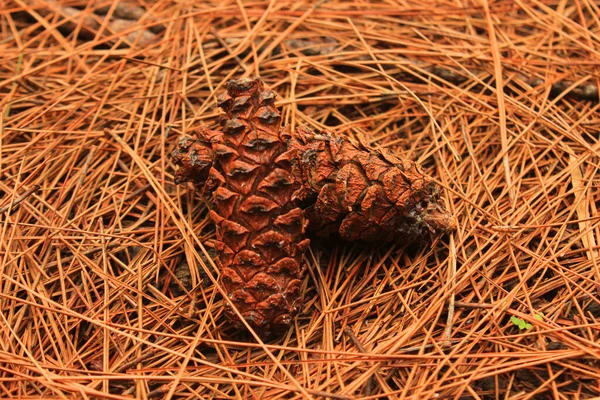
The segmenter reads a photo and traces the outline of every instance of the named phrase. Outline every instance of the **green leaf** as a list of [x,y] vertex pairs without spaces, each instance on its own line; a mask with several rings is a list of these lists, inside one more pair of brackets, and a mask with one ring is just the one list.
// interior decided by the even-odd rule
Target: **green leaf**
[[518,329],[523,329],[522,325],[526,322],[520,318],[516,317],[517,316],[512,316],[511,318],[511,322],[516,326],[520,328]]
[[528,323],[524,320],[515,316],[512,316],[511,318],[511,322],[521,330],[528,330],[532,328],[533,326],[532,324]]
[[540,312],[541,313],[536,313],[534,316],[535,319],[541,321],[543,321],[544,314]]

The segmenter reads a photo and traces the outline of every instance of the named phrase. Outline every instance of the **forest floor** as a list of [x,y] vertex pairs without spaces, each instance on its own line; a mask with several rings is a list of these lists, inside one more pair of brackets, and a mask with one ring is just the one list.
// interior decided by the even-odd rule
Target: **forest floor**
[[[520,399],[581,399],[600,397],[600,194],[598,176],[600,153],[600,8],[594,0],[402,1],[334,0],[324,1],[107,1],[0,0],[0,398],[87,398],[104,399],[147,398]],[[332,130],[418,162],[443,188],[446,206],[458,220],[457,232],[408,246],[402,243],[375,246],[312,241],[308,256],[303,309],[290,331],[266,343],[233,328],[225,319],[215,263],[207,245],[215,234],[204,200],[190,187],[174,185],[171,153],[181,135],[191,135],[202,124],[215,127],[220,113],[215,101],[228,79],[258,76],[277,93],[284,124]]]

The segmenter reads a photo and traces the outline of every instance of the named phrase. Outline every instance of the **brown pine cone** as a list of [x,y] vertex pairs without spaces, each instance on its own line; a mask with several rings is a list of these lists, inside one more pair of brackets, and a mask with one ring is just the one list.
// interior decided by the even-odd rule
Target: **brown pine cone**
[[[274,105],[275,92],[265,90],[260,79],[243,79],[227,82],[227,93],[219,98],[219,105],[227,114],[222,123],[222,136],[217,134],[209,138],[216,159],[208,175],[209,186],[217,188],[213,191],[214,204],[210,214],[217,227],[215,246],[221,282],[230,299],[247,322],[264,334],[273,333],[290,325],[301,301],[300,285],[303,274],[302,256],[309,243],[305,236],[305,221],[302,210],[291,200],[292,193],[300,187],[290,176],[291,153],[286,151],[287,136],[280,131],[280,116]],[[232,321],[239,321],[229,306],[225,312]],[[195,176],[202,176],[204,168],[193,168]],[[204,146],[204,142],[196,146]]]
[[[445,209],[441,203],[438,186],[412,161],[397,158],[392,155],[379,152],[362,145],[355,146],[346,138],[333,136],[329,133],[316,134],[305,127],[299,127],[292,135],[287,148],[293,151],[292,174],[300,186],[293,198],[300,201],[303,206],[305,217],[309,222],[308,229],[315,232],[317,236],[324,237],[335,235],[350,241],[358,240],[390,242],[409,242],[421,237],[425,232],[440,233],[450,232],[456,228],[456,220]],[[175,176],[177,183],[191,181],[204,191],[208,173],[215,155],[211,143],[219,143],[221,133],[202,127],[195,139],[183,138],[173,154],[174,162],[180,167]]]
[[[229,297],[249,324],[265,335],[289,326],[300,302],[300,281],[303,275],[302,255],[309,242],[305,237],[306,224],[320,236],[338,235],[347,240],[410,242],[427,232],[446,232],[455,229],[456,221],[441,205],[438,186],[413,162],[351,143],[347,138],[336,137],[327,132],[317,134],[302,126],[292,133],[280,128],[280,116],[273,104],[275,93],[265,89],[259,78],[229,81],[226,94],[219,98],[219,105],[227,113],[222,122],[222,132],[201,127],[194,139],[182,138],[173,154],[173,160],[179,168],[175,175],[176,184],[191,181],[201,190],[212,195],[214,201],[211,216],[217,227],[217,263],[221,271],[220,279]],[[226,313],[232,321],[238,321],[233,310],[227,308]]]
[[328,131],[317,135],[305,127],[298,127],[287,147],[296,152],[292,173],[296,181],[301,182],[301,188],[293,194],[295,198],[308,206],[303,209],[309,222],[309,229],[322,237],[338,234],[342,239],[350,241],[359,240],[385,242],[410,242],[428,232],[447,232],[456,229],[456,220],[440,204],[439,187],[431,178],[424,174],[416,163],[368,148],[363,145],[354,145],[346,138],[331,135]]

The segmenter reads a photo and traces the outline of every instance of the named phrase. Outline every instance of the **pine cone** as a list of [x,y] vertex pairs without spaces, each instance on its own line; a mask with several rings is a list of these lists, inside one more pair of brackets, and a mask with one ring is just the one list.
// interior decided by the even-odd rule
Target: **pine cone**
[[440,205],[439,188],[431,178],[424,174],[416,163],[368,148],[364,145],[354,145],[348,139],[325,132],[319,135],[304,127],[299,127],[288,144],[289,148],[297,152],[292,171],[295,180],[302,183],[300,189],[293,194],[296,199],[307,205],[304,209],[305,215],[310,222],[309,229],[322,237],[337,234],[344,240],[352,241],[357,240],[387,242],[410,242],[428,232],[446,232],[456,229],[456,220]]
[[[210,214],[217,227],[216,250],[221,282],[233,303],[244,318],[252,327],[267,335],[289,325],[300,303],[300,283],[303,275],[302,256],[309,242],[305,237],[306,225],[319,236],[338,235],[347,240],[409,242],[427,232],[444,232],[454,230],[457,222],[440,204],[438,186],[413,162],[373,150],[364,145],[354,145],[346,138],[334,136],[327,132],[316,134],[303,126],[292,132],[280,128],[280,116],[274,105],[275,92],[265,90],[259,78],[229,81],[226,86],[228,92],[217,100],[227,115],[222,120],[222,132],[201,127],[195,138],[182,138],[173,154],[173,160],[179,168],[175,175],[176,183],[192,182],[205,193],[211,193],[214,201]],[[226,314],[233,321],[238,321],[233,310],[227,308]]]
[[[275,96],[274,92],[265,89],[259,79],[230,80],[227,84],[227,93],[218,99],[219,105],[227,114],[222,123],[222,135],[216,134],[209,138],[215,159],[208,176],[209,185],[217,188],[213,192],[214,204],[210,214],[217,227],[215,246],[221,282],[230,299],[247,322],[254,328],[264,333],[271,333],[288,327],[297,311],[301,298],[300,287],[303,274],[302,256],[309,243],[305,236],[305,220],[301,209],[291,200],[292,193],[300,187],[290,175],[292,153],[286,151],[286,141],[290,139],[279,130],[281,116],[273,105]],[[227,307],[226,313],[233,322],[237,320],[234,311]],[[194,177],[203,175],[204,168],[194,169]]]
[[[425,232],[440,233],[450,232],[456,228],[456,220],[441,205],[438,186],[413,162],[371,149],[363,145],[355,146],[347,138],[333,136],[329,133],[316,134],[305,127],[299,127],[292,135],[287,148],[293,151],[292,172],[294,179],[301,187],[294,194],[294,199],[300,201],[306,218],[309,222],[308,229],[321,237],[337,235],[348,241],[358,240],[388,242],[409,242],[421,237]],[[215,155],[211,143],[219,143],[221,134],[202,127],[195,139],[182,138],[173,155],[176,165],[180,166],[175,177],[177,183],[192,181],[202,190],[209,190],[215,184],[206,180]]]

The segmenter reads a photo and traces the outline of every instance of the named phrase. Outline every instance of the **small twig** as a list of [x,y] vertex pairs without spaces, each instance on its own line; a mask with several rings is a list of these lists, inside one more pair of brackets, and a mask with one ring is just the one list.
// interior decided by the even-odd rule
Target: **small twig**
[[367,353],[367,351],[362,345],[358,338],[355,335],[350,327],[345,327],[344,332],[358,349],[359,351],[363,353]]
[[9,210],[13,211],[17,205],[21,203],[21,202],[40,189],[40,185],[36,184],[26,191],[12,202],[11,203],[0,208],[0,213],[3,213]]
[[[361,353],[369,353],[363,346],[359,339],[355,335],[350,327],[345,327],[344,332],[358,349]],[[370,375],[365,384],[365,396],[369,396],[373,391],[374,387],[373,382],[373,375],[374,374]]]
[[147,394],[148,398],[164,397],[165,394],[169,392],[170,384],[163,384],[158,388],[154,390]]

